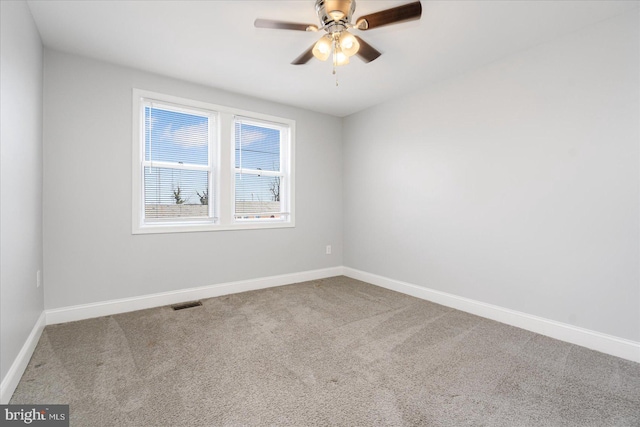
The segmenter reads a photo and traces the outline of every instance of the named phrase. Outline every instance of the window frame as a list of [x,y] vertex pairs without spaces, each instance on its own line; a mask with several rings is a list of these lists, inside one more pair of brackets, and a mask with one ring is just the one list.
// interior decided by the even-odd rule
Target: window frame
[[[178,225],[183,223],[196,224],[208,224],[217,222],[216,212],[217,194],[215,190],[215,173],[216,169],[214,154],[217,150],[217,139],[215,133],[217,125],[217,112],[210,110],[181,105],[145,97],[141,97],[140,102],[141,123],[140,128],[141,147],[142,151],[141,156],[142,204],[140,215],[142,216],[142,223],[149,226],[162,226],[166,224]],[[154,108],[154,104],[162,110],[195,115],[208,118],[207,165],[201,165],[188,163],[161,161],[146,160],[145,117],[145,107]],[[208,203],[207,208],[208,218],[187,217],[168,219],[154,219],[146,221],[145,192],[145,178],[144,171],[145,167],[154,168],[161,168],[175,170],[183,170],[207,172],[208,193],[213,193],[213,203]]]
[[[133,88],[132,153],[132,234],[147,234],[281,228],[290,228],[295,226],[295,120],[263,114],[145,90]],[[145,147],[144,130],[144,105],[145,100],[184,109],[210,113],[209,132],[209,192],[213,194],[213,202],[209,204],[210,219],[188,218],[144,222],[145,203],[144,186],[144,151]],[[281,141],[281,170],[285,175],[287,183],[287,203],[289,214],[286,219],[276,219],[268,218],[245,220],[235,219],[235,118],[241,118],[261,124],[267,123],[288,130],[285,158],[283,160],[283,145]],[[162,162],[153,162],[156,166]]]
[[[234,145],[233,156],[232,180],[233,184],[232,216],[234,223],[241,224],[250,224],[262,222],[271,223],[285,222],[288,221],[280,218],[240,218],[241,215],[237,213],[235,196],[236,192],[237,174],[277,177],[281,177],[280,198],[280,204],[281,208],[279,214],[288,217],[291,215],[290,208],[290,196],[289,188],[290,184],[289,171],[291,163],[290,154],[291,134],[290,127],[278,122],[267,121],[245,116],[234,116],[232,131],[232,140]],[[259,170],[235,166],[235,153],[236,123],[252,125],[279,131],[280,139],[279,171]]]

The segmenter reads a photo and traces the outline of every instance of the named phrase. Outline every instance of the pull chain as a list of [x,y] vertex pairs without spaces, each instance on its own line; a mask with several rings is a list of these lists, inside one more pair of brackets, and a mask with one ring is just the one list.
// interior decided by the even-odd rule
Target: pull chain
[[333,61],[333,74],[335,77],[336,88],[338,85],[338,79],[336,70],[337,68],[337,43],[334,37],[333,42],[333,47],[332,51]]

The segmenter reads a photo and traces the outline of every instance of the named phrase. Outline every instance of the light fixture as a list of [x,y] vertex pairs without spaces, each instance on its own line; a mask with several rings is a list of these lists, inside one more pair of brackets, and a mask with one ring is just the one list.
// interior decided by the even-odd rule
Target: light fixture
[[340,47],[342,51],[346,55],[350,57],[354,55],[359,51],[360,45],[356,37],[347,31],[345,30],[340,33],[339,40]]
[[333,10],[335,11],[330,11],[329,14],[334,21],[338,21],[343,18],[344,18],[345,15],[344,12],[343,12],[339,10]]
[[332,49],[332,37],[329,35],[325,35],[317,41],[313,48],[312,53],[316,58],[322,61],[327,60],[331,53]]
[[[320,38],[315,44],[312,49],[313,56],[322,61],[326,61],[332,54],[333,73],[335,76],[337,67],[349,64],[349,58],[357,53],[360,47],[360,44],[357,38],[344,29],[327,34]],[[338,84],[336,76],[336,86]]]
[[318,3],[322,9],[323,6],[327,14],[333,21],[337,22],[343,19],[348,15],[352,8],[352,0],[320,0]]
[[325,33],[323,37],[305,50],[290,63],[294,65],[302,65],[307,63],[314,57],[324,62],[333,55],[333,62],[334,74],[338,65],[346,64],[349,58],[356,55],[365,63],[369,63],[377,59],[382,53],[359,37],[350,33],[351,30],[364,31],[393,24],[420,19],[422,12],[421,0],[417,0],[362,16],[354,20],[354,14],[356,7],[356,0],[315,0],[315,9],[319,24],[308,24],[268,19],[256,19],[253,24],[257,28],[264,28],[313,32],[320,31]]
[[349,64],[349,56],[344,53],[340,48],[339,46],[334,50],[333,63],[334,67],[339,66],[345,65]]
[[317,41],[312,50],[312,54],[318,59],[322,61],[326,61],[333,52],[334,56],[334,65],[336,66],[348,64],[348,58],[354,55],[358,52],[360,45],[356,37],[351,34],[348,31],[344,30],[342,31],[325,35]]

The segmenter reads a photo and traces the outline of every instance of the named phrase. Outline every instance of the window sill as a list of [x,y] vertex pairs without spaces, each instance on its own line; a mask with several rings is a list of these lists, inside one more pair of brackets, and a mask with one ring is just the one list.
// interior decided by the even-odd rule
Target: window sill
[[132,231],[132,235],[145,234],[183,233],[198,232],[210,232],[221,231],[244,230],[265,229],[288,228],[294,228],[296,224],[292,221],[282,222],[283,221],[273,222],[268,221],[260,222],[246,222],[229,224],[223,225],[207,223],[175,224],[149,224],[141,226],[135,226]]

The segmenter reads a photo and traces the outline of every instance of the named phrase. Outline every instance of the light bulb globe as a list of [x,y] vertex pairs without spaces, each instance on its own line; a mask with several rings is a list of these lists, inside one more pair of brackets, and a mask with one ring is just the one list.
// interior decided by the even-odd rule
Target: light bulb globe
[[343,52],[339,50],[335,53],[335,65],[337,66],[341,66],[349,64],[349,56],[348,56]]
[[326,61],[329,57],[331,53],[332,46],[331,45],[331,40],[325,36],[318,40],[314,46],[312,50],[312,54],[318,59],[322,61]]
[[355,36],[350,33],[344,30],[340,35],[339,40],[340,46],[343,53],[349,57],[354,55],[358,52],[360,45],[358,41]]

